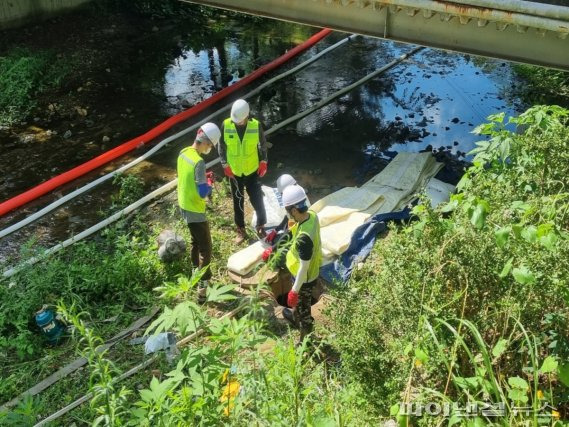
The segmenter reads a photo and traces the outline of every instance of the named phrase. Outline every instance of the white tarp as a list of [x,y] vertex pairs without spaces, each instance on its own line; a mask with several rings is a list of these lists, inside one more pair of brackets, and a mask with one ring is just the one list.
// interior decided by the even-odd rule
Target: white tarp
[[329,258],[334,255],[339,255],[347,249],[354,231],[372,216],[377,214],[400,210],[414,198],[416,193],[442,168],[442,164],[437,162],[430,153],[399,153],[382,171],[359,188],[351,187],[344,188],[323,198],[311,207],[320,216],[323,212],[324,218],[320,220],[322,247],[324,257]]

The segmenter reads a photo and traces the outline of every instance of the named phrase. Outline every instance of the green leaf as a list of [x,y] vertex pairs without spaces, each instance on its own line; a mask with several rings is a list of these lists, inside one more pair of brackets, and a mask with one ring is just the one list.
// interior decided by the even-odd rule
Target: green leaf
[[334,419],[330,416],[323,414],[325,415],[320,415],[315,418],[314,421],[313,426],[316,427],[333,427],[337,425]]
[[543,374],[553,372],[557,370],[558,364],[557,360],[552,356],[548,356],[544,361],[539,371],[539,372]]
[[565,363],[562,365],[558,366],[558,372],[559,380],[567,387],[569,387],[569,363]]
[[502,140],[500,145],[499,148],[500,157],[503,163],[508,157],[509,157],[512,140],[512,138],[508,137]]
[[553,250],[558,239],[556,234],[553,232],[549,232],[549,233],[541,237],[539,237],[539,243],[543,246],[549,250]]
[[536,279],[534,275],[527,267],[522,265],[518,268],[514,268],[512,271],[515,280],[519,283],[524,285],[533,283],[537,280]]
[[400,410],[400,404],[398,403],[394,404],[390,407],[390,416],[394,416],[398,414]]
[[516,238],[520,238],[523,228],[524,227],[520,224],[514,224],[513,226],[512,224],[512,229],[513,233]]
[[492,114],[487,117],[487,120],[497,123],[503,123],[505,118],[505,112],[499,112],[501,113]]
[[415,358],[422,362],[425,365],[429,358],[426,352],[419,348],[416,348],[414,354],[415,352]]
[[447,203],[443,204],[441,208],[440,207],[440,212],[444,213],[448,213],[454,211],[458,206],[458,202],[456,199],[452,199]]
[[512,401],[526,403],[528,400],[527,394],[525,390],[514,388],[516,389],[510,389],[508,392],[508,396]]
[[482,200],[477,204],[472,213],[470,220],[473,226],[478,229],[482,229],[484,226],[486,217],[489,210],[488,203]]
[[526,391],[527,390],[529,386],[527,382],[527,381],[520,377],[515,376],[517,377],[509,377],[508,380],[508,384],[513,388],[522,390]]
[[213,286],[208,286],[206,293],[208,302],[218,302],[222,301],[233,300],[237,298],[235,295],[228,293],[235,289],[235,285],[225,285],[217,287]]
[[482,427],[486,426],[486,423],[483,418],[479,417],[478,417],[471,419],[467,419],[466,424],[467,427]]
[[511,227],[503,227],[495,231],[495,237],[498,247],[503,248],[509,240],[509,236],[511,231]]
[[447,427],[451,427],[456,424],[458,424],[462,422],[464,417],[459,413],[453,413],[449,419]]
[[532,206],[528,203],[521,201],[513,201],[511,207],[512,209],[523,213],[527,212],[531,207]]
[[492,354],[495,358],[499,358],[504,352],[507,348],[508,341],[506,339],[500,338],[492,350]]
[[510,272],[512,268],[512,264],[514,259],[512,256],[506,263],[503,268],[499,276],[502,279],[506,277]]
[[554,228],[553,224],[547,223],[546,224],[542,224],[537,227],[537,237],[539,238],[543,237],[547,235],[552,231],[554,230]]
[[524,228],[521,233],[522,238],[531,243],[536,243],[537,241],[537,229],[535,226],[531,225]]

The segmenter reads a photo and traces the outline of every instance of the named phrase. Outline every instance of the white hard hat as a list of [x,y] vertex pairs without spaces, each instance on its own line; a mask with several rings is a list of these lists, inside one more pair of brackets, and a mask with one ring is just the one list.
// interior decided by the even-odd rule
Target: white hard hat
[[218,145],[221,134],[220,130],[216,124],[209,122],[204,124],[200,127],[200,129],[214,145]]
[[249,115],[250,110],[249,105],[244,99],[239,99],[233,103],[230,116],[232,121],[235,123],[240,123],[244,121]]
[[288,207],[296,205],[303,201],[307,198],[305,191],[300,185],[288,185],[284,190],[282,195],[282,199],[284,207]]
[[278,191],[282,194],[285,188],[288,186],[296,184],[296,181],[291,175],[287,174],[283,174],[277,179],[276,183]]

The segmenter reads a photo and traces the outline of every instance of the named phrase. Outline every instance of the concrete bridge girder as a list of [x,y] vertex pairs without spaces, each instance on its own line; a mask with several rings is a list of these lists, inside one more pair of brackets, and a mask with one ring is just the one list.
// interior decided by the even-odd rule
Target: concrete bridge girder
[[299,0],[182,0],[184,1],[304,24],[330,28],[404,42],[555,68],[569,71],[569,8],[515,0]]

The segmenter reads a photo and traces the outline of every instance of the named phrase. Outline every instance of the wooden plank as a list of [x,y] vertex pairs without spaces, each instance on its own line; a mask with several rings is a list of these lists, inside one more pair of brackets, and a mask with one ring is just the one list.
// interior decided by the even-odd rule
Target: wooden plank
[[[0,410],[5,410],[18,404],[25,396],[34,396],[40,393],[61,379],[67,376],[87,363],[87,359],[81,357],[68,364],[21,394],[15,398],[4,404],[0,408]],[[114,336],[108,341],[97,348],[98,353],[110,348],[115,344],[150,321],[157,313],[159,311],[159,307],[153,307],[149,315],[143,317],[135,321],[131,325]]]

